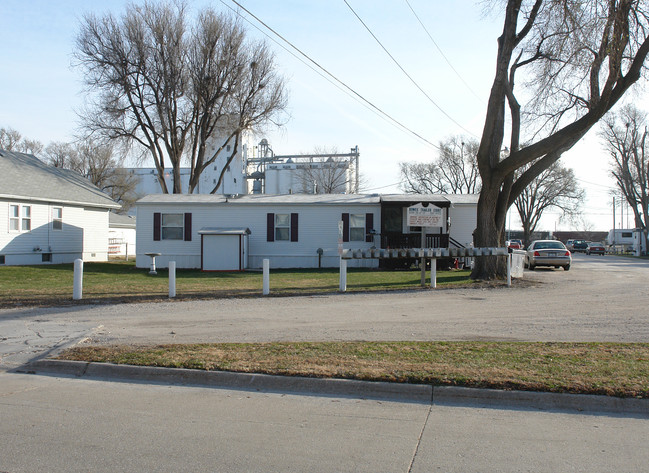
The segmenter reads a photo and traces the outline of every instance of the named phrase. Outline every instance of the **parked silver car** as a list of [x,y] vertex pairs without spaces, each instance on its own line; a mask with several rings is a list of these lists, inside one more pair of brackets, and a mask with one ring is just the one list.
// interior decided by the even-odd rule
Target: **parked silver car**
[[564,270],[569,270],[572,260],[570,252],[562,242],[555,240],[537,240],[532,242],[526,251],[525,260],[525,266],[532,270],[537,266],[553,266],[556,268],[563,267]]

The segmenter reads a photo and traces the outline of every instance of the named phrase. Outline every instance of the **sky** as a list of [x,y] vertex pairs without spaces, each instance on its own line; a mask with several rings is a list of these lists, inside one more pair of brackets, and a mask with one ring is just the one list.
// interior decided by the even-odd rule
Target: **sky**
[[[216,11],[239,11],[251,37],[266,40],[275,53],[277,63],[288,84],[289,101],[283,127],[269,127],[258,136],[267,139],[276,154],[297,154],[325,147],[344,153],[358,145],[361,171],[367,193],[399,193],[399,162],[429,162],[437,157],[439,142],[457,134],[479,139],[484,122],[486,103],[495,67],[496,41],[502,27],[500,11],[484,12],[482,2],[470,0],[239,0],[239,3],[328,72],[323,72],[241,9],[231,0],[188,0],[192,12],[211,5]],[[79,125],[77,114],[87,95],[80,70],[72,66],[75,43],[81,17],[86,13],[122,15],[128,1],[118,0],[91,2],[84,0],[0,0],[0,68],[0,127],[17,129],[24,136],[45,143],[72,140]],[[559,211],[546,211],[539,230],[608,230],[613,227],[612,182],[609,159],[595,129],[562,158],[564,164],[575,171],[579,184],[587,191],[579,223],[561,220]],[[617,205],[615,227],[632,225],[626,210]],[[512,207],[508,227],[520,230],[520,222]],[[376,107],[392,118],[376,113]],[[639,94],[631,98],[640,102]],[[329,73],[347,86],[342,86]]]

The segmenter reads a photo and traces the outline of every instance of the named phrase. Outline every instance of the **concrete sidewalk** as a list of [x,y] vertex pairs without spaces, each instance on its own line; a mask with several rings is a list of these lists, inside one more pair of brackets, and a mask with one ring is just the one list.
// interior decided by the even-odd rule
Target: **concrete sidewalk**
[[54,473],[136,471],[228,472],[417,473],[436,471],[465,473],[491,471],[510,472],[531,471],[538,472],[579,471],[597,473],[645,471],[649,461],[649,451],[646,447],[648,416],[637,414],[571,413],[524,408],[485,407],[479,402],[467,402],[462,405],[438,402],[402,402],[333,395],[313,395],[129,381],[114,382],[83,376],[41,376],[0,372],[0,470],[15,473],[46,471]]

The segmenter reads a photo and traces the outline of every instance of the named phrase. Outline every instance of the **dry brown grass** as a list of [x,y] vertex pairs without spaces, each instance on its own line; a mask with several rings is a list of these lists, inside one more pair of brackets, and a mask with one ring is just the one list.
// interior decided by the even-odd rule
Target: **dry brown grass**
[[60,356],[67,359],[140,365],[248,372],[294,376],[325,377],[394,382],[559,392],[599,394],[623,397],[649,397],[649,344],[581,343],[451,342],[350,342],[286,343],[169,345],[150,347],[113,346],[109,347],[88,346],[70,349]]

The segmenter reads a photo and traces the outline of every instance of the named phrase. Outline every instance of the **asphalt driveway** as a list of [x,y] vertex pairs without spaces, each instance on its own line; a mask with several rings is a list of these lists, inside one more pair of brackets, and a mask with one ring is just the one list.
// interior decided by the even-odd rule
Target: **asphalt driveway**
[[338,294],[310,297],[269,297],[253,299],[228,299],[201,301],[111,305],[95,305],[45,309],[12,309],[0,311],[0,369],[15,367],[48,350],[87,337],[101,343],[129,343],[242,342],[292,340],[489,340],[554,341],[604,341],[649,342],[649,316],[648,303],[649,261],[619,257],[576,254],[570,271],[551,269],[525,270],[524,283],[511,288],[445,289],[375,294]]
[[146,343],[202,341],[389,339],[488,339],[649,341],[649,322],[646,293],[649,263],[621,258],[577,255],[572,270],[539,270],[525,273],[526,284],[511,288],[434,290],[384,294],[336,295],[306,298],[269,298],[42,309],[0,310],[0,419],[0,471],[245,471],[402,472],[447,471],[641,471],[649,460],[646,447],[647,416],[643,414],[574,413],[534,408],[488,407],[478,402],[447,404],[433,396],[430,402],[399,402],[324,395],[298,395],[282,392],[222,389],[151,382],[110,382],[103,379],[28,375],[7,371],[53,349],[89,337],[96,341]]

